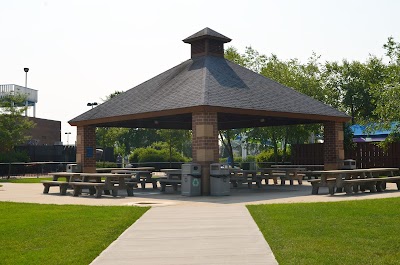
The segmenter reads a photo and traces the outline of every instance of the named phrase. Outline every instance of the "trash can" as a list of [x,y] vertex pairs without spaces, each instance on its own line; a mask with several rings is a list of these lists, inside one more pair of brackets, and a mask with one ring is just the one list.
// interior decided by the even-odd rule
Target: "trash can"
[[217,196],[221,196],[230,195],[230,186],[229,167],[225,164],[215,163],[210,165],[210,195]]
[[77,164],[67,164],[66,167],[66,172],[72,172],[70,173],[80,172],[80,166]]
[[198,164],[191,163],[189,164],[183,164],[182,167],[181,188],[181,195],[186,196],[200,196],[201,194],[201,166]]
[[352,159],[346,159],[348,160],[343,160],[343,164],[342,169],[356,169],[356,161]]

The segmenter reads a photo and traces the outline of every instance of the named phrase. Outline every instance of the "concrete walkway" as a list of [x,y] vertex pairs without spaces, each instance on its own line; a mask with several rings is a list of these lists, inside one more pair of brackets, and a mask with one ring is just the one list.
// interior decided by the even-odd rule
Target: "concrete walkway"
[[224,264],[255,264],[278,264],[268,245],[248,211],[244,206],[226,206],[212,207],[202,206],[198,207],[188,206],[175,206],[173,207],[156,207],[149,210],[134,224],[127,230],[92,262],[93,265],[118,264],[148,264],[154,265],[207,264],[211,265]]
[[50,193],[45,195],[41,184],[24,184],[2,183],[3,187],[0,187],[0,201],[26,202],[35,203],[58,204],[103,205],[127,206],[132,205],[154,206],[147,212],[94,260],[92,264],[148,264],[157,265],[172,264],[176,265],[183,264],[277,264],[275,259],[267,243],[245,207],[248,204],[323,202],[400,197],[395,184],[388,183],[387,191],[380,193],[362,193],[352,196],[347,196],[343,193],[329,195],[327,189],[321,189],[319,195],[311,195],[311,187],[308,182],[303,185],[283,186],[264,186],[260,189],[256,188],[250,189],[244,187],[231,190],[231,196],[216,197],[212,196],[184,197],[170,190],[165,193],[149,188],[134,190],[135,197],[128,197],[122,193],[116,198],[105,196],[99,199],[85,195],[78,197],[73,197],[70,191],[65,197],[59,194],[57,187],[50,189]]

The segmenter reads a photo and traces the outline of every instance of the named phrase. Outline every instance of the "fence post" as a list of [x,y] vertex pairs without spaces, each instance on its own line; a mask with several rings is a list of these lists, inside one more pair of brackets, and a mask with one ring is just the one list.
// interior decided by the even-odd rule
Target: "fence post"
[[9,166],[8,175],[7,179],[10,179],[11,173],[11,162],[9,162]]

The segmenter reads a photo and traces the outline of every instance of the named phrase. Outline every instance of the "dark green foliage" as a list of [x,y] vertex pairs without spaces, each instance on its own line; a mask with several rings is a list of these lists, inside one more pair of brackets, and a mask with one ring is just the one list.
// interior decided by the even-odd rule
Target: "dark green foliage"
[[26,111],[26,107],[16,107],[19,106],[24,106],[26,96],[18,94],[14,95],[10,94],[2,97],[0,97],[0,153],[7,156],[14,156],[10,153],[12,153],[16,145],[24,144],[29,138],[27,135],[27,131],[32,128],[36,125],[26,117],[21,115]]
[[190,160],[183,156],[178,152],[177,152],[175,148],[170,149],[165,143],[157,143],[149,147],[143,148],[139,148],[135,149],[129,157],[129,162],[133,163],[154,162],[186,162]]
[[283,158],[283,154],[282,150],[278,150],[277,157],[276,156],[273,149],[267,149],[259,154],[255,157],[259,167],[265,167],[265,163],[264,165],[263,162],[282,162]]
[[118,165],[114,162],[102,161],[98,162],[96,162],[96,168],[116,168],[117,166]]

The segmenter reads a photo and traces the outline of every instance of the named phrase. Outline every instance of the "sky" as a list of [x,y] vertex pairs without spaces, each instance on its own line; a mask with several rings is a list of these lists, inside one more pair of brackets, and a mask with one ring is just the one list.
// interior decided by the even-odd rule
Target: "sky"
[[302,0],[266,0],[228,1],[148,0],[144,1],[122,0],[103,1],[99,0],[0,0],[0,84],[14,84],[25,86],[25,67],[29,68],[27,80],[28,87],[37,90],[39,99],[36,108],[36,118],[62,121],[61,135],[63,143],[74,143],[76,138],[76,127],[69,126],[68,121],[89,110],[87,103],[101,102],[114,91],[126,91],[190,58],[190,45],[183,43],[183,39],[207,27],[233,39],[226,47],[232,46],[242,53],[248,45],[265,55],[275,54],[282,60],[297,58],[305,62],[314,52],[321,56],[321,61],[366,60],[370,54],[384,57],[383,45],[391,35],[400,42],[400,0],[336,0],[332,1]]

